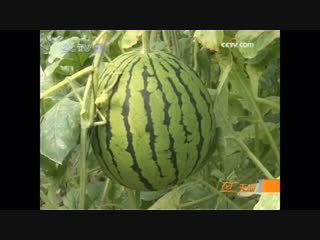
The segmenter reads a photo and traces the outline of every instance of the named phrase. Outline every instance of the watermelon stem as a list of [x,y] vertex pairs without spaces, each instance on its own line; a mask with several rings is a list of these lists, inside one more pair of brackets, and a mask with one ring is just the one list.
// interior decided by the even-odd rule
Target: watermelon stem
[[171,48],[171,46],[168,34],[169,31],[167,30],[162,30],[162,32],[163,38],[166,44],[167,48],[167,50],[170,52],[168,53],[172,53]]
[[149,40],[150,30],[144,30],[142,41],[142,53],[146,54],[150,52]]
[[105,36],[106,33],[110,32],[110,30],[102,30],[98,36],[96,38],[92,44],[94,48],[99,42],[100,42],[101,38]]
[[[104,49],[107,38],[107,35],[108,31],[102,31],[100,35],[97,37],[95,41],[96,43],[95,45],[99,46],[99,47],[96,52],[93,61],[93,65],[95,69],[95,70],[93,73],[93,89],[95,95],[96,93],[95,85],[96,87],[98,83],[98,79],[99,71],[97,70],[99,67],[99,65],[103,56]],[[100,39],[97,41],[98,37]]]
[[195,39],[194,43],[193,52],[194,64],[193,68],[195,72],[199,74],[198,69],[199,71],[198,67],[199,69],[198,64],[198,57],[199,45],[197,41]]
[[172,47],[173,47],[173,51],[175,56],[180,57],[179,40],[178,42],[177,30],[171,30],[171,36],[173,44]]
[[155,42],[157,41],[157,38],[159,30],[150,30],[150,40],[149,42],[150,48],[152,51]]

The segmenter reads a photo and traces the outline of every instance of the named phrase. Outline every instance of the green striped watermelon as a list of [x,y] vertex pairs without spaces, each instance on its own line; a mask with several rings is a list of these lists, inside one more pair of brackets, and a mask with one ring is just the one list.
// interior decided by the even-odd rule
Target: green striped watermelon
[[179,183],[202,167],[208,157],[212,153],[215,133],[215,124],[211,99],[207,89],[195,72],[175,56],[162,52],[155,52],[146,54],[135,52],[131,52],[121,55],[112,61],[100,76],[97,88],[98,95],[107,97],[105,102],[99,105],[99,109],[104,115],[107,121],[106,125],[96,127],[93,145],[93,149],[105,174],[123,185],[133,189],[145,191],[159,190]]

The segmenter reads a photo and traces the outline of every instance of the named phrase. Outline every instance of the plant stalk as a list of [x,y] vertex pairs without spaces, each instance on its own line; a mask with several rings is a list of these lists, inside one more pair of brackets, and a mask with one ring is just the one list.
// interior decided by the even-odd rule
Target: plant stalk
[[65,85],[69,83],[69,81],[75,80],[76,79],[86,74],[91,73],[94,69],[94,67],[93,66],[89,66],[68,77],[62,81],[50,88],[45,91],[41,94],[40,95],[40,99],[44,98],[63,87]]
[[246,92],[249,97],[249,99],[256,113],[262,128],[266,135],[273,151],[275,156],[278,163],[280,162],[280,154],[275,142],[271,134],[264,121],[261,113],[256,101],[256,98],[253,93],[251,87],[249,90],[247,87],[243,82],[241,79],[240,82]]
[[137,201],[137,197],[135,193],[134,194],[134,190],[127,188],[126,189],[128,196],[129,203],[130,209],[139,209],[139,202]]
[[272,108],[277,111],[280,111],[280,105],[277,103],[264,98],[257,97],[255,98],[256,102],[270,106]]
[[211,199],[217,195],[214,193],[202,198],[191,202],[185,203],[179,205],[180,208],[192,208],[192,207],[205,202]]
[[107,37],[107,31],[102,31],[100,35],[98,36],[95,43],[100,45],[100,47],[95,54],[93,62],[93,66],[95,69],[94,73],[93,74],[93,87],[94,95],[96,95],[96,90],[95,86],[99,85],[98,84],[99,70],[98,72],[99,67],[103,54]]
[[86,149],[88,132],[88,128],[81,128],[80,145],[80,185],[79,208],[81,209],[85,209],[85,199],[87,178],[86,167],[87,169],[86,162]]
[[105,37],[106,33],[110,31],[111,30],[102,30],[98,36],[96,38],[92,44],[94,46],[95,46],[99,43],[102,42],[100,41],[102,37]]
[[231,137],[231,139],[235,140],[240,146],[247,155],[252,161],[264,174],[268,179],[274,179],[273,175],[269,172],[261,162],[251,151],[241,139],[236,137]]
[[271,146],[272,151],[273,149],[274,154],[276,157],[277,162],[280,163],[280,153],[274,140],[270,132],[263,119],[259,109],[257,105],[255,105],[255,106],[257,113],[258,118],[262,128],[264,131],[268,139]]
[[197,181],[206,187],[212,192],[216,195],[219,195],[221,197],[225,200],[236,209],[242,209],[239,206],[230,199],[224,194],[211,185],[205,181],[198,179]]
[[112,200],[112,196],[110,196],[110,194],[112,191],[114,186],[114,182],[109,178],[107,178],[104,189],[102,195],[100,205],[100,209],[104,206],[106,205],[104,204],[107,199],[109,201]]
[[102,31],[102,33],[98,36],[99,40],[94,42],[101,44],[100,51],[97,51],[94,58],[92,67],[94,71],[89,77],[85,88],[80,116],[81,118],[81,126],[80,149],[80,190],[79,209],[85,209],[86,203],[86,195],[87,173],[86,153],[88,142],[88,137],[89,129],[93,124],[95,115],[94,94],[94,81],[98,81],[98,68],[100,63],[104,45],[106,40],[106,32]]

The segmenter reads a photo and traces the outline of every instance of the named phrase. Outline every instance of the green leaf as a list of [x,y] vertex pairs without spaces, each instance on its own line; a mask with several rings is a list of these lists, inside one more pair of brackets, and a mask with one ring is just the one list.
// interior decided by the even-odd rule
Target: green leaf
[[228,121],[228,81],[227,81],[229,74],[231,70],[231,65],[228,65],[223,71],[220,76],[219,80],[219,84],[217,89],[215,103],[214,108],[214,112],[216,117],[217,127],[220,127],[225,132],[229,132],[230,128]]
[[87,205],[89,209],[97,209],[100,205],[100,204],[102,193],[104,189],[105,184],[102,182],[92,182],[87,184],[87,192],[88,190],[87,199]]
[[234,64],[229,76],[229,82],[231,83],[232,87],[232,92],[240,96],[239,100],[243,106],[245,108],[251,112],[253,112],[256,110],[255,107],[255,97],[253,93],[252,86],[250,81],[246,75],[243,69],[242,70],[239,66]]
[[69,158],[68,161],[64,161],[62,165],[55,162],[46,157],[41,154],[40,155],[40,167],[43,172],[45,175],[46,176],[50,178],[50,183],[55,185],[57,186],[63,182],[66,177],[68,168]]
[[243,106],[241,102],[237,99],[230,97],[230,94],[228,99],[229,103],[228,107],[229,113],[229,120],[231,124],[235,125],[245,118],[248,118],[248,112]]
[[227,140],[227,146],[228,146],[226,150],[226,154],[229,155],[231,155],[235,153],[240,151],[241,149],[241,148],[238,143],[231,139],[227,139],[226,142]]
[[166,194],[155,202],[149,209],[150,210],[175,210],[179,209],[180,200],[182,196],[186,189],[185,187],[180,187],[173,189],[173,190]]
[[274,40],[280,37],[280,31],[278,30],[241,30],[237,32],[236,37],[238,43],[253,43],[255,47],[239,47],[239,50],[245,59],[246,58],[251,59],[257,56],[258,52],[265,48],[266,47]]
[[209,87],[213,88],[217,88],[219,82],[219,78],[222,70],[221,71],[218,61],[217,57],[216,59],[216,54],[212,56],[210,60],[211,64],[210,73],[210,80]]
[[[88,169],[93,169],[99,167],[98,160],[97,161],[96,156],[93,151],[91,144],[90,144],[87,156],[87,165]],[[90,137],[89,139],[91,143],[92,142],[93,134],[92,132]]]
[[153,44],[149,47],[154,51],[162,51],[166,49],[166,45],[164,41],[156,41],[158,42],[153,42]]
[[129,205],[127,193],[128,192],[124,191],[124,187],[116,182],[114,180],[112,183],[112,187],[110,191],[108,196],[111,202],[112,203],[121,205],[124,208],[129,208]]
[[256,43],[256,47],[257,51],[259,51],[263,49],[269,45],[272,41],[278,38],[280,38],[280,31],[278,30],[267,30],[257,39]]
[[224,161],[226,154],[227,145],[223,130],[221,127],[217,127],[216,132],[217,150],[222,161]]
[[191,183],[186,186],[186,189],[181,198],[180,205],[185,204],[185,203],[189,204],[189,203],[193,205],[187,209],[213,209],[216,204],[216,199],[217,197],[215,196],[205,201],[201,202],[196,202],[199,200],[208,196],[212,194],[207,188],[200,184]]
[[124,31],[122,30],[118,30],[113,33],[115,34],[110,35],[110,40],[108,40],[106,47],[106,53],[109,58],[113,59],[122,54],[123,50],[120,45],[121,45],[120,42],[121,36],[123,36]]
[[80,70],[84,66],[92,51],[91,46],[91,44],[87,43],[77,43],[79,44],[75,44],[75,50],[73,51],[68,52],[63,58],[60,63],[58,67],[56,68],[55,73],[60,74],[64,76],[72,75],[73,74]]
[[63,199],[64,206],[65,208],[70,210],[74,210],[79,208],[79,190],[77,189],[73,189],[69,191]]
[[217,90],[215,89],[208,88],[208,91],[210,95],[212,100],[215,101],[217,92]]
[[120,45],[122,49],[128,49],[132,47],[137,43],[139,39],[142,35],[144,31],[145,30],[127,30],[123,36],[121,40]]
[[50,176],[51,177],[55,175],[57,171],[57,164],[46,157],[40,154],[40,167],[43,171],[46,176]]
[[207,49],[202,49],[198,52],[197,59],[198,57],[199,66],[200,66],[199,68],[201,79],[204,83],[207,86],[211,79],[210,73],[211,75],[211,63],[209,54]]
[[251,42],[255,41],[261,34],[265,32],[265,30],[239,30],[236,35],[236,39],[240,41]]
[[[179,40],[179,46],[180,50],[181,58],[187,65],[191,66],[192,64],[192,57],[193,59],[192,50],[192,43],[193,45],[192,38],[190,37],[184,37],[180,39]],[[162,42],[164,45],[165,47],[165,44],[166,43]]]
[[[44,71],[40,79],[40,94],[47,90],[56,84],[53,80],[52,76],[47,74],[46,71]],[[66,88],[62,88],[58,90],[44,98],[46,99],[50,99],[55,103],[63,98],[67,93],[68,92]]]
[[224,160],[227,146],[225,137],[233,133],[231,131],[231,126],[229,125],[228,118],[228,84],[227,80],[231,69],[231,65],[227,65],[223,70],[221,74],[219,79],[219,83],[218,87],[216,91],[216,95],[214,107],[214,113],[216,118],[217,130],[217,138],[216,136],[217,142],[217,149],[219,153],[222,160]]
[[253,209],[256,210],[280,210],[280,193],[262,193],[262,194],[259,201],[254,207]]
[[246,68],[246,70],[249,76],[251,82],[252,90],[255,96],[258,96],[258,92],[259,80],[261,78],[262,74],[265,69],[263,66],[256,66],[248,64]]
[[42,123],[41,121],[40,138],[40,152],[47,157],[52,160],[60,164],[62,164],[63,161],[69,153],[76,145],[78,141],[80,132],[80,103],[72,101],[67,98],[65,98],[53,106],[44,116]]
[[50,47],[52,40],[52,35],[54,31],[52,30],[48,30],[50,31],[40,31],[40,44],[41,54],[44,55],[48,54],[50,49]]
[[47,66],[44,71],[44,73],[50,80],[52,77],[52,75],[59,66],[61,61],[61,60],[62,59],[58,60],[48,65]]
[[[46,97],[40,100],[40,111],[42,117],[48,110],[49,110],[59,101],[67,94],[67,90],[66,88],[62,88]],[[49,78],[48,75],[47,76],[46,71],[43,72],[41,68],[40,73],[40,94],[56,84],[52,79],[51,75]]]
[[53,63],[55,59],[63,59],[63,58],[69,51],[75,47],[75,45],[79,43],[80,39],[77,37],[72,37],[62,41],[56,42],[53,44],[52,44],[50,48],[48,61],[49,63]]
[[279,96],[280,94],[280,57],[276,58],[269,62],[268,66],[267,67],[263,73],[260,79],[259,90],[259,96],[261,97],[274,96]]
[[[255,205],[256,205],[260,197],[258,194],[254,194],[246,192],[238,192],[237,195],[237,204],[242,207],[240,208],[243,210],[252,210],[254,206]],[[242,196],[239,196],[240,195]]]
[[278,93],[279,85],[277,81],[280,77],[280,59],[279,50],[280,48],[278,40],[272,43],[271,45],[259,52],[259,54],[253,59],[247,61],[246,72],[248,73],[255,96],[265,96],[274,95]]
[[220,47],[221,42],[222,43],[224,35],[224,31],[222,30],[196,30],[194,36],[195,39],[204,47],[210,50],[212,50],[218,52]]
[[140,198],[145,201],[153,201],[161,197],[166,193],[167,193],[167,190],[161,190],[159,191],[152,191],[144,192],[140,192]]
[[[249,125],[242,130],[240,134],[243,139],[256,139],[256,137],[254,125]],[[265,124],[273,136],[280,128],[280,124],[278,122],[277,124],[269,122],[265,122]],[[266,134],[263,132],[262,131],[259,135],[258,139],[262,141],[263,143],[267,144],[269,143]]]
[[[239,168],[241,163],[243,160],[244,156],[242,152],[239,151],[232,154],[228,155],[227,155],[223,162],[223,167],[225,175],[227,175],[231,174],[234,170]],[[229,148],[229,145],[228,146]]]
[[211,169],[211,170],[210,174],[215,177],[219,179],[225,179],[225,174],[218,169]]

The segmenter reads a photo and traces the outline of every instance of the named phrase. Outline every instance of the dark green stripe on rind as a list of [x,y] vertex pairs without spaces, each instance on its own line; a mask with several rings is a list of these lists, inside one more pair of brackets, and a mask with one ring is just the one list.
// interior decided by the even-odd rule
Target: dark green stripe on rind
[[147,66],[145,64],[143,68],[142,76],[144,87],[142,90],[140,90],[144,103],[144,107],[146,114],[147,118],[146,133],[147,131],[150,135],[150,142],[149,142],[152,153],[152,158],[156,165],[158,169],[160,177],[164,177],[161,169],[159,165],[155,148],[155,138],[156,138],[154,130],[154,123],[152,122],[151,113],[150,98],[150,94],[147,90],[148,81],[148,77],[155,76],[153,75],[149,75],[147,70]]
[[171,154],[171,161],[173,165],[175,172],[175,179],[170,184],[174,185],[178,182],[179,170],[177,166],[177,153],[174,146],[175,142],[175,139],[174,139],[170,130],[171,117],[169,115],[169,109],[171,104],[169,102],[167,98],[160,79],[159,79],[155,68],[153,62],[152,58],[148,55],[148,58],[152,69],[154,73],[154,76],[157,81],[159,90],[162,94],[162,98],[164,105],[164,119],[163,124],[167,126],[167,128],[169,135],[169,150]]
[[92,144],[95,154],[96,157],[102,169],[108,177],[119,182],[120,183],[124,185],[126,185],[117,175],[113,174],[104,160],[102,156],[103,156],[101,147],[100,143],[102,142],[99,139],[98,133],[100,132],[96,128],[93,134],[94,134],[93,144]]
[[124,66],[126,66],[131,59],[135,57],[135,55],[131,53],[127,53],[118,57],[111,63],[109,64],[113,64],[111,66],[107,67],[107,71],[101,77],[101,79],[98,84],[97,92],[98,94],[102,92],[108,85],[110,81],[116,72],[117,71],[121,72],[120,69]]
[[[117,160],[114,157],[113,151],[111,150],[110,143],[111,137],[112,139],[111,128],[112,128],[110,118],[110,108],[112,104],[112,100],[114,95],[117,91],[121,80],[122,75],[114,74],[110,74],[109,79],[115,77],[117,77],[116,83],[113,90],[111,92],[107,102],[106,107],[107,107],[105,112],[106,124],[105,126],[98,126],[97,128],[97,132],[99,135],[99,139],[106,139],[106,141],[100,141],[100,149],[102,149],[103,150],[99,152],[103,160],[104,158],[104,164],[108,166],[110,171],[115,178],[115,175],[117,180],[124,185],[128,185],[129,184],[125,183],[121,176],[121,172],[119,168]],[[119,66],[116,66],[118,70],[125,71],[125,70],[135,58],[133,54],[130,59],[125,63]]]
[[[134,78],[131,77],[130,69],[135,62],[142,57],[135,55],[131,61],[122,71],[121,77],[119,81],[119,85],[111,100],[109,105],[111,108],[107,117],[110,124],[110,133],[111,135],[108,144],[113,153],[115,161],[117,162],[121,175],[125,177],[124,181],[134,189],[144,190],[148,190],[141,181],[138,174],[132,169],[133,162],[132,155],[127,150],[128,145],[127,130],[125,127],[125,120],[122,113],[125,103],[127,82],[130,80],[130,87],[134,87],[137,85],[132,83],[132,79],[137,78],[137,71],[135,71]],[[141,151],[146,151],[150,148],[138,149],[136,148],[136,144],[140,142],[139,138],[137,142],[137,127],[141,126],[140,120],[143,120],[143,116],[145,113],[143,107],[141,109],[142,103],[136,104],[137,100],[140,96],[139,92],[133,92],[129,89],[132,93],[130,99],[130,111],[128,115],[128,122],[132,131],[132,144],[135,151],[136,159],[141,161]],[[141,78],[140,61],[134,66],[134,70],[138,69],[140,80],[140,84],[142,84]],[[138,162],[139,167],[143,168],[145,164]],[[113,162],[108,161],[109,165],[113,166]],[[143,174],[147,172],[144,167]],[[137,121],[133,118],[138,117]],[[107,149],[106,145],[104,149]]]
[[196,113],[196,118],[198,119],[199,123],[198,127],[200,140],[198,144],[197,145],[197,158],[191,170],[189,175],[192,174],[193,170],[195,169],[201,158],[201,151],[203,146],[204,138],[202,134],[202,126],[201,122],[202,118],[202,115],[198,109],[196,100],[195,100],[191,91],[187,85],[181,77],[181,70],[180,63],[176,61],[176,63],[178,66],[179,67],[174,66],[170,61],[166,59],[161,57],[163,60],[165,62],[170,65],[172,69],[173,69],[178,80],[184,87],[186,91],[190,98],[191,103],[195,109]]
[[[199,130],[199,122],[196,116],[196,107],[192,103],[190,96],[190,94],[186,91],[186,87],[178,81],[178,80],[175,76],[176,73],[169,63],[171,61],[167,59],[167,55],[163,54],[156,54],[159,63],[163,63],[159,66],[161,66],[169,70],[167,75],[165,75],[168,80],[171,79],[171,82],[179,92],[181,94],[181,98],[182,104],[180,108],[181,116],[185,122],[186,129],[190,129],[191,134],[190,137],[190,141],[184,142],[179,140],[184,138],[182,136],[176,139],[180,141],[180,150],[183,145],[186,150],[186,156],[179,156],[179,169],[181,169],[181,179],[184,179],[186,177],[186,173],[190,171],[190,170],[196,162],[199,157],[198,148],[198,144],[200,140],[200,135],[198,134]],[[181,125],[180,122],[179,120],[179,125]],[[180,131],[183,132],[183,129]],[[164,64],[167,66],[166,68]],[[184,134],[185,137],[185,131]]]
[[131,167],[138,175],[141,182],[144,184],[145,188],[152,191],[154,189],[150,182],[142,175],[142,171],[138,164],[133,146],[133,139],[131,129],[129,122],[130,103],[130,99],[131,95],[129,87],[130,85],[132,74],[133,69],[136,64],[142,59],[140,57],[138,60],[133,63],[129,71],[129,78],[126,85],[126,95],[124,105],[123,103],[122,113],[124,120],[125,130],[126,128],[128,147],[127,145],[126,151],[130,153],[131,156],[133,161],[133,165]]
[[[181,110],[183,105],[182,100],[182,94],[178,91],[176,86],[173,83],[173,79],[171,77],[167,77],[167,79],[171,86],[174,92],[178,99],[178,103]],[[189,131],[188,131],[186,126],[183,120],[183,117],[182,118],[181,116],[179,124],[183,126],[183,128],[185,135],[185,143],[189,143],[188,136],[189,135],[193,134]],[[169,71],[160,61],[159,63],[164,70],[164,71],[169,72]],[[181,114],[183,115],[183,113]]]
[[[117,171],[117,172],[121,180],[122,178],[118,165],[116,161],[115,161],[113,152],[111,148],[110,147],[110,141],[112,137],[111,131],[110,120],[109,115],[110,117],[111,106],[110,104],[114,95],[117,91],[120,83],[120,79],[119,78],[115,86],[114,85],[114,89],[111,94],[109,100],[109,105],[107,109],[106,130],[106,141],[107,151],[110,153],[112,162]],[[118,77],[121,78],[121,76]]]
[[[182,161],[185,160],[186,163],[190,162],[189,161],[189,150],[191,150],[189,144],[192,141],[187,139],[189,138],[187,137],[192,136],[192,133],[188,130],[184,119],[186,116],[186,115],[183,111],[183,104],[182,97],[182,93],[178,91],[177,87],[171,77],[167,77],[168,82],[171,86],[176,97],[177,97],[178,101],[178,105],[181,111],[181,116],[179,122],[180,125],[182,126],[184,134],[184,144],[187,144],[186,149],[186,158],[184,159],[182,157]],[[162,62],[159,61],[160,66],[162,67],[165,72],[169,73],[169,70],[164,66]],[[186,164],[184,164],[185,167],[189,166]],[[185,177],[182,174],[181,178]]]
[[[199,78],[198,74],[189,67],[189,66],[182,62],[178,60],[175,56],[171,55],[168,55],[168,58],[180,66],[181,70],[186,74],[184,75],[190,75],[192,79],[192,84],[196,84],[194,85],[198,86],[194,88],[193,94],[196,95],[198,94],[197,90],[199,90],[199,94],[201,97],[202,101],[204,101],[207,107],[207,113],[209,113],[210,124],[209,122],[210,128],[207,130],[212,133],[211,136],[215,136],[215,125],[213,111],[213,106],[211,98],[205,86]],[[214,139],[213,137],[207,141],[203,149],[212,148],[211,152],[213,151],[212,146],[213,148],[212,144]],[[190,81],[186,81],[186,83],[190,83]],[[203,118],[204,121],[207,118]]]
[[[199,86],[200,94],[205,102],[206,102],[209,112],[212,113],[212,101],[210,96],[205,86],[202,82],[203,81],[197,81],[194,79],[200,79],[199,75],[189,66],[180,61],[178,61],[176,57],[174,55],[168,54],[172,57],[168,57],[169,59],[173,61],[181,67],[181,69],[182,69],[189,74],[193,75],[192,78],[194,83],[197,83],[198,88]],[[211,123],[210,126],[211,126],[210,130],[214,130],[214,122],[213,118],[214,118],[212,114],[210,114],[210,119]]]
[[[118,178],[122,179],[121,172],[118,165],[117,161],[115,159],[114,154],[110,146],[110,142],[112,137],[111,128],[112,128],[110,118],[111,105],[114,94],[118,91],[119,83],[120,85],[121,77],[123,75],[117,75],[118,79],[114,87],[113,91],[112,91],[108,100],[108,103],[106,113],[106,124],[105,129],[106,137],[105,135],[106,142],[105,140],[106,145],[106,149],[110,156],[111,163],[116,171],[118,176],[120,176]],[[129,65],[130,67],[130,63],[134,61],[135,58],[132,56],[133,58],[130,58],[129,62],[123,65],[118,66],[118,69],[122,67],[123,67],[123,72]],[[113,77],[113,75],[111,74],[109,79]]]
[[183,62],[181,61],[175,56],[171,54],[167,54],[169,59],[180,65],[180,66],[184,72],[191,75],[192,77],[193,83],[195,83],[198,87],[200,91],[200,93],[207,105],[210,113],[212,126],[214,126],[214,119],[212,107],[213,107],[213,103],[209,93],[205,85],[201,80],[197,72],[196,72],[189,66]]

